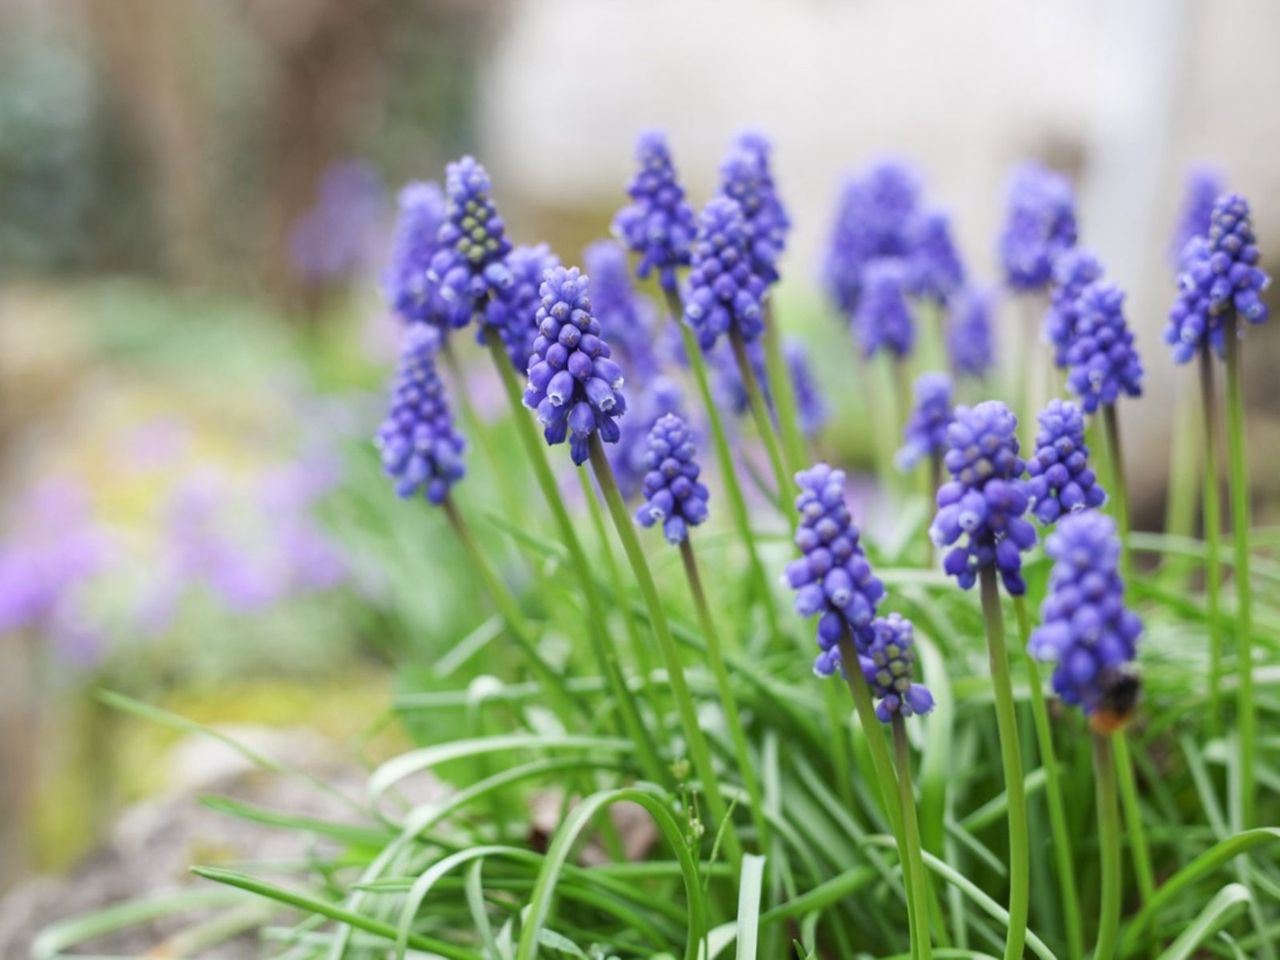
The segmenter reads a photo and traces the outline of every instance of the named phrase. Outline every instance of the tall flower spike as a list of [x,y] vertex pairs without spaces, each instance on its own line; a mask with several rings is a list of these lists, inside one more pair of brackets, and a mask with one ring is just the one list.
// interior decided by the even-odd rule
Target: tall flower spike
[[584,252],[584,269],[592,279],[592,302],[604,336],[618,355],[618,359],[626,364],[629,376],[640,377],[657,374],[657,358],[653,343],[655,319],[651,302],[636,291],[632,283],[626,251],[615,241],[602,240],[589,245]]
[[385,473],[394,480],[397,495],[410,497],[421,489],[428,500],[435,504],[442,503],[451,486],[464,476],[463,453],[466,443],[454,427],[443,384],[436,370],[435,359],[441,335],[434,327],[416,324],[405,330],[399,369],[392,388],[389,412],[376,434],[375,444],[380,451]]
[[512,247],[505,235],[505,227],[492,198],[490,178],[484,168],[472,157],[465,156],[446,168],[446,217],[438,233],[439,249],[433,257],[429,271],[429,279],[438,284],[441,297],[449,304],[451,325],[455,327],[465,326],[482,305],[487,295],[499,293],[513,282],[505,260]]
[[1184,253],[1193,238],[1209,236],[1214,203],[1225,191],[1225,182],[1219,170],[1208,166],[1197,166],[1189,170],[1186,178],[1182,204],[1171,240],[1169,255],[1171,264],[1176,271],[1181,271],[1184,265]]
[[911,290],[916,295],[930,299],[939,304],[947,303],[965,284],[965,269],[952,237],[950,219],[947,214],[939,210],[923,212],[916,220],[912,232],[912,253],[910,262]]
[[916,405],[909,418],[904,431],[904,446],[898,450],[895,461],[900,470],[908,471],[923,459],[936,454],[940,454],[947,448],[947,431],[954,418],[951,379],[945,374],[934,371],[920,375],[915,384]]
[[955,577],[963,590],[973,587],[982,566],[995,566],[1008,592],[1016,597],[1027,589],[1021,574],[1021,554],[1037,542],[1034,527],[1022,517],[1029,503],[1022,477],[1026,466],[1018,454],[1017,419],[1004,403],[988,400],[974,407],[957,407],[955,421],[948,429],[949,448],[943,462],[953,479],[940,486],[937,496],[938,511],[929,532],[938,547],[953,547],[944,558],[944,571]]
[[888,160],[880,162],[846,181],[839,201],[823,268],[824,281],[833,302],[845,317],[852,319],[857,311],[863,288],[865,268],[870,261],[887,257],[906,258],[914,248],[911,228],[918,206],[920,189],[918,177],[912,169],[898,161]]
[[640,492],[647,471],[646,459],[650,429],[666,414],[683,415],[683,395],[676,381],[662,374],[654,374],[641,380],[639,389],[632,392],[627,416],[619,422],[620,434],[618,442],[608,449],[608,457],[623,499],[630,499]]
[[816,639],[821,650],[813,665],[817,675],[828,676],[842,668],[838,645],[846,629],[860,646],[867,645],[878,602],[884,594],[883,584],[874,575],[859,542],[859,532],[844,501],[845,473],[822,462],[795,475],[801,491],[795,502],[800,518],[794,540],[802,555],[787,566],[785,578],[796,592],[795,611],[804,618],[820,614]]
[[709,491],[699,480],[700,467],[696,460],[696,451],[691,430],[679,416],[668,414],[658,420],[650,431],[645,461],[648,469],[643,482],[643,493],[646,501],[636,513],[637,522],[646,528],[660,523],[667,541],[677,545],[687,539],[690,527],[699,525],[707,519]]
[[1042,606],[1042,625],[1033,631],[1027,648],[1036,660],[1056,663],[1052,685],[1064,702],[1080,706],[1087,715],[1106,705],[1109,710],[1116,690],[1133,687],[1131,668],[1142,627],[1140,618],[1124,606],[1124,584],[1117,570],[1121,547],[1112,518],[1094,510],[1065,517],[1046,541],[1046,552],[1054,562],[1050,578],[1048,595]]
[[994,306],[994,293],[989,289],[969,287],[953,300],[949,310],[946,332],[947,348],[951,367],[956,376],[984,377],[995,363],[992,318]]
[[865,677],[877,700],[876,715],[884,723],[890,723],[897,714],[906,717],[928,714],[934,708],[934,698],[926,686],[912,682],[916,659],[913,624],[896,612],[872,621],[870,639],[860,651],[861,666]]
[[1067,178],[1038,164],[1028,163],[1015,169],[1009,181],[1006,220],[999,242],[999,254],[1008,287],[1018,291],[1041,291],[1050,282],[1054,262],[1061,253],[1075,245],[1077,237],[1074,190]]
[[578,268],[555,267],[546,275],[540,289],[541,301],[536,314],[538,329],[528,367],[528,382],[523,399],[526,406],[537,411],[547,443],[554,446],[569,440],[573,463],[580,465],[588,459],[590,437],[598,431],[604,443],[616,443],[620,434],[617,419],[626,411],[621,368],[610,357],[610,348],[601,336],[600,326],[591,313],[591,304],[587,295],[588,279]]
[[1102,278],[1104,269],[1093,251],[1080,248],[1074,248],[1063,253],[1053,266],[1053,286],[1048,310],[1045,315],[1044,328],[1045,339],[1053,348],[1055,365],[1065,369],[1068,364],[1068,352],[1074,340],[1078,320],[1080,295],[1088,285]]
[[678,289],[676,270],[690,263],[690,249],[695,232],[693,211],[685,200],[665,138],[660,132],[646,132],[639,137],[635,154],[641,167],[627,190],[633,202],[619,211],[613,223],[614,233],[634,252],[641,255],[636,274],[643,279],[656,269],[662,288],[673,293]]
[[722,194],[740,204],[745,222],[753,270],[767,283],[772,284],[778,280],[777,261],[784,249],[790,224],[789,216],[779,197],[770,168],[771,144],[762,134],[744,133],[738,139],[720,169]]
[[914,325],[910,308],[906,299],[908,276],[906,264],[899,259],[881,259],[870,262],[864,272],[864,286],[854,318],[854,324],[864,356],[869,358],[884,349],[899,357],[910,355],[914,342]]
[[450,305],[441,298],[438,285],[428,280],[430,265],[439,248],[438,233],[445,216],[445,197],[436,183],[411,182],[401,190],[398,201],[398,211],[389,263],[383,279],[383,291],[388,307],[407,323],[423,322],[447,330],[450,323]]
[[692,263],[685,300],[685,319],[696,334],[703,351],[710,351],[721,336],[735,329],[747,343],[754,342],[763,331],[763,301],[766,283],[752,268],[745,222],[739,204],[725,197],[717,197],[709,201],[699,217],[697,237],[693,247]]
[[1054,398],[1038,416],[1039,430],[1035,442],[1035,454],[1027,460],[1028,483],[1027,488],[1031,510],[1042,524],[1052,524],[1065,514],[1101,506],[1106,500],[1106,494],[1089,465],[1089,450],[1085,442],[1085,423],[1083,414],[1076,404]]
[[1121,394],[1140,397],[1143,369],[1133,344],[1133,337],[1123,314],[1124,293],[1114,284],[1098,280],[1083,290],[1076,304],[1077,317],[1074,338],[1067,352],[1067,361],[1069,365],[1068,384],[1087,413],[1094,413],[1100,404],[1113,404]]
[[[520,372],[526,372],[538,330],[536,316],[540,300],[540,287],[546,272],[561,263],[545,243],[534,246],[521,245],[514,248],[506,258],[506,264],[511,276],[511,283],[490,297],[484,308],[483,325],[497,329],[513,367]],[[476,333],[483,343],[484,327]]]

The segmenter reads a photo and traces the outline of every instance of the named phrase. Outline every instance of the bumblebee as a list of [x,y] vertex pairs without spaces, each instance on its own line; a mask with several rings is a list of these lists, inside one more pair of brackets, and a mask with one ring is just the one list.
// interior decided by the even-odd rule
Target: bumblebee
[[1096,707],[1090,716],[1090,725],[1093,731],[1101,735],[1109,735],[1123,729],[1131,720],[1141,697],[1141,678],[1133,667],[1126,666],[1106,671],[1099,679],[1102,692]]

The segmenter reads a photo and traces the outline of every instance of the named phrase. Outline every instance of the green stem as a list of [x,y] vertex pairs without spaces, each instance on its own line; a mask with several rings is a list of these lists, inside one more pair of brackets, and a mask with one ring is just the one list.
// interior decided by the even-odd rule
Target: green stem
[[522,402],[520,389],[501,340],[493,327],[486,327],[485,340],[507,396],[518,432],[544,498],[550,509],[587,604],[588,619],[587,632],[598,667],[618,705],[626,731],[636,744],[643,770],[654,782],[669,786],[673,784],[670,773],[661,762],[650,732],[641,721],[634,697],[623,679],[616,652],[604,634],[606,608],[596,587],[593,568],[588,562],[560,493],[546,453],[545,445],[537,434],[534,422]]
[[756,429],[764,446],[773,472],[780,505],[785,504],[792,498],[787,495],[793,493],[795,467],[787,464],[784,458],[780,442],[759,382],[746,349],[746,344],[736,327],[731,329],[728,335],[731,347],[748,399]]
[[[1200,488],[1196,442],[1201,431],[1198,410],[1194,400],[1179,390],[1174,414],[1164,528],[1168,534],[1190,538],[1195,535],[1196,501]],[[1182,589],[1192,568],[1191,560],[1184,556],[1169,555],[1164,558],[1161,565],[1162,580],[1171,588]],[[1210,358],[1202,349],[1200,362],[1203,366]]]
[[904,849],[900,847],[904,869],[910,871],[911,878],[908,888],[911,893],[912,911],[914,923],[912,948],[919,960],[931,960],[932,946],[929,928],[929,909],[924,868],[910,764],[910,749],[904,722],[900,714],[895,714],[892,723],[892,732],[895,749],[899,798],[903,828]]
[[758,598],[764,609],[766,623],[771,639],[781,636],[781,631],[773,589],[758,552],[744,496],[737,478],[732,451],[729,445],[722,418],[711,392],[710,383],[703,356],[691,329],[682,321],[683,307],[677,293],[663,289],[672,320],[678,330],[710,425],[719,471],[735,526],[746,550],[751,574],[756,583]]
[[1008,927],[1004,960],[1021,960],[1025,942],[1029,900],[1029,853],[1026,800],[1015,706],[1004,634],[1003,621],[995,567],[985,564],[980,571],[981,598],[985,622],[1007,801],[1010,888]]
[[698,619],[706,641],[708,658],[716,681],[741,777],[751,804],[751,811],[757,834],[758,849],[766,853],[769,848],[769,828],[763,805],[763,793],[750,754],[737,703],[724,657],[718,630],[708,604],[696,558],[690,538],[686,537],[680,544],[680,553]]
[[716,828],[725,823],[724,843],[735,872],[740,868],[742,849],[734,824],[729,818],[707,742],[698,720],[694,703],[688,687],[678,649],[672,636],[660,595],[635,531],[632,519],[623,501],[597,432],[592,434],[589,444],[590,461],[618,535],[635,575],[649,614],[651,626],[667,671],[673,700],[680,718],[694,768],[702,784],[704,794]]
[[1093,738],[1098,829],[1101,860],[1101,883],[1098,937],[1094,954],[1095,960],[1111,960],[1115,957],[1121,908],[1122,882],[1120,819],[1117,802],[1115,770],[1111,738],[1096,733]]
[[1212,350],[1207,346],[1200,351],[1199,374],[1204,436],[1203,523],[1205,541],[1208,547],[1206,554],[1205,584],[1210,656],[1209,676],[1208,731],[1212,737],[1221,729],[1222,628],[1220,623],[1221,545],[1220,492],[1213,364]]
[[1154,873],[1138,798],[1138,793],[1132,760],[1124,732],[1122,728],[1112,735],[1115,771],[1138,885],[1141,906],[1150,900],[1155,890]]
[[793,471],[799,469],[809,458],[799,418],[797,398],[783,348],[781,335],[771,297],[765,302],[765,331],[764,335],[766,372],[777,412],[777,417],[785,458]]
[[1030,635],[1030,623],[1024,596],[1014,597],[1014,604],[1029,682],[1031,708],[1042,766],[1046,776],[1046,793],[1069,957],[1073,960],[1082,960],[1084,953],[1083,928],[1076,881],[1073,851],[1050,721],[1038,663],[1027,652]]
[[1255,822],[1255,781],[1256,719],[1254,693],[1249,540],[1249,478],[1246,460],[1242,377],[1237,315],[1229,310],[1224,327],[1227,376],[1227,435],[1229,448],[1233,543],[1236,561],[1234,575],[1237,600],[1236,656],[1237,662],[1237,717],[1240,779],[1239,820],[1236,829],[1250,829]]
[[1130,522],[1129,517],[1126,472],[1124,463],[1118,419],[1115,404],[1104,404],[1103,409],[1103,421],[1111,467],[1113,488],[1109,492],[1114,509],[1121,543],[1121,574],[1125,581],[1129,582],[1131,578],[1129,539]]

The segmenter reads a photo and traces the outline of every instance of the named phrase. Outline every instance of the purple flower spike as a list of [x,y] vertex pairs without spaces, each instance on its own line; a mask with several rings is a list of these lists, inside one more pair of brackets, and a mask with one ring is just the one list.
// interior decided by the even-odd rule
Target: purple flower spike
[[690,528],[701,524],[707,519],[709,491],[698,479],[700,473],[692,432],[681,418],[668,413],[657,421],[650,432],[645,460],[647,471],[643,483],[643,493],[646,501],[636,513],[636,521],[646,528],[660,523],[667,541],[677,545],[687,539]]
[[1187,176],[1183,201],[1171,241],[1170,252],[1170,261],[1175,271],[1181,271],[1185,263],[1184,254],[1190,241],[1194,238],[1208,237],[1215,202],[1225,191],[1225,182],[1219,170],[1206,166],[1192,167]]
[[1068,385],[1078,398],[1086,413],[1094,413],[1100,404],[1111,405],[1122,395],[1141,396],[1143,371],[1139,358],[1133,345],[1133,337],[1123,314],[1124,293],[1114,284],[1098,280],[1085,288],[1076,302],[1077,321],[1074,338],[1067,353],[1069,367]]
[[399,210],[396,223],[389,266],[384,277],[384,296],[390,308],[407,323],[423,322],[444,330],[448,329],[453,315],[449,305],[440,295],[438,285],[428,280],[428,273],[433,259],[440,248],[437,237],[445,216],[444,194],[436,183],[412,182],[404,187],[399,196]]
[[965,270],[952,237],[950,218],[943,211],[933,210],[920,215],[914,224],[910,268],[912,293],[940,304],[947,303],[965,284]]
[[905,258],[912,253],[914,242],[911,231],[919,200],[920,187],[918,177],[912,169],[899,161],[882,161],[846,182],[839,202],[824,265],[824,281],[832,300],[845,317],[852,319],[857,311],[862,294],[866,267],[870,261],[886,257]]
[[1027,462],[1028,483],[1027,488],[1031,510],[1043,525],[1052,524],[1065,514],[1101,506],[1106,500],[1106,494],[1089,465],[1089,450],[1085,442],[1085,422],[1081,408],[1070,402],[1054,398],[1038,416],[1040,428],[1035,441],[1035,453]]
[[777,261],[785,247],[786,236],[791,224],[789,216],[778,195],[770,168],[772,146],[764,136],[756,133],[742,134],[720,168],[722,194],[740,205],[745,222],[752,268],[766,283],[771,284],[778,280]]
[[523,400],[526,406],[536,411],[548,445],[557,445],[569,440],[572,460],[579,465],[588,460],[590,437],[598,431],[604,443],[615,444],[621,435],[617,420],[625,413],[626,405],[621,389],[623,381],[621,368],[610,358],[611,350],[601,335],[600,323],[591,314],[591,302],[587,295],[588,279],[578,268],[556,267],[547,273],[540,290],[541,302],[536,314],[538,332],[528,366],[528,381]]
[[693,248],[692,263],[685,300],[685,320],[695,332],[703,351],[710,351],[721,336],[735,329],[748,344],[755,341],[763,331],[763,299],[766,287],[765,282],[752,268],[745,221],[738,203],[725,197],[717,197],[710,200],[699,217],[697,237]]
[[1078,319],[1080,295],[1088,285],[1103,278],[1103,267],[1094,253],[1086,249],[1074,248],[1063,253],[1053,267],[1053,286],[1049,308],[1045,316],[1044,337],[1053,348],[1055,365],[1064,369],[1068,366],[1068,352],[1075,338]]
[[466,443],[455,429],[442,382],[435,368],[435,356],[440,344],[440,333],[431,326],[415,325],[406,329],[401,355],[400,368],[393,385],[389,413],[376,434],[375,443],[381,453],[385,473],[394,480],[397,495],[411,497],[421,488],[428,500],[435,504],[442,503],[451,486],[464,476],[463,453]]
[[1067,178],[1040,165],[1032,163],[1017,167],[1010,178],[1007,217],[999,242],[999,256],[1008,286],[1015,291],[1040,291],[1050,283],[1054,261],[1061,253],[1075,245],[1077,237],[1074,190]]
[[637,144],[636,155],[641,167],[628,190],[632,203],[619,211],[613,223],[614,234],[631,250],[641,256],[636,273],[642,279],[657,269],[660,285],[673,294],[678,288],[676,270],[690,263],[690,250],[695,231],[693,211],[684,199],[684,191],[679,182],[665,138],[661,133],[649,132],[641,135]]
[[859,542],[860,534],[844,501],[845,473],[822,462],[795,476],[801,491],[795,502],[800,521],[794,540],[802,555],[787,566],[785,578],[795,592],[795,611],[804,618],[820,614],[816,638],[821,651],[813,664],[816,674],[827,677],[842,668],[838,644],[847,629],[856,644],[865,645],[869,640],[877,605],[884,593],[882,582],[874,576]]
[[605,240],[591,244],[584,252],[584,269],[592,279],[592,302],[604,336],[626,364],[630,374],[636,377],[657,375],[659,366],[654,346],[655,312],[651,301],[637,292],[632,284],[626,251],[616,242]]
[[904,445],[897,453],[895,461],[900,471],[909,471],[923,459],[943,452],[947,446],[947,431],[954,418],[952,399],[952,384],[950,378],[943,373],[931,372],[922,375],[916,380],[915,391],[916,404],[904,429]]
[[870,639],[859,652],[863,673],[877,700],[876,715],[884,723],[889,723],[898,715],[905,717],[928,714],[934,708],[934,699],[927,687],[912,680],[916,658],[912,623],[895,612],[876,620],[871,624]]
[[666,414],[683,415],[683,396],[679,385],[669,377],[659,374],[642,378],[639,390],[634,392],[629,403],[628,415],[620,421],[620,434],[618,442],[609,448],[609,460],[624,499],[630,499],[640,492],[647,470],[646,459],[650,429]]
[[897,259],[883,259],[870,262],[864,272],[864,286],[854,318],[854,324],[864,356],[871,358],[883,348],[898,357],[909,355],[914,344],[914,322],[906,298],[908,278],[907,264]]
[[810,368],[808,354],[803,344],[797,340],[786,338],[783,344],[783,350],[796,401],[797,413],[802,434],[811,440],[820,433],[828,418],[829,411]]
[[972,588],[982,567],[997,568],[1010,595],[1021,595],[1027,589],[1021,574],[1021,554],[1037,542],[1034,527],[1022,517],[1029,503],[1022,476],[1026,466],[1018,454],[1017,419],[1004,403],[986,400],[975,407],[957,407],[955,421],[948,429],[949,448],[943,462],[953,479],[940,487],[937,494],[938,511],[930,529],[930,536],[939,547],[954,547],[944,557],[944,570],[955,578],[962,589]]
[[527,370],[537,332],[536,314],[540,301],[540,286],[548,270],[560,265],[560,261],[545,243],[534,246],[521,245],[514,248],[506,258],[506,265],[511,275],[511,284],[494,294],[485,305],[482,328],[476,335],[483,342],[484,327],[493,327],[498,331],[512,365],[521,373]]
[[1046,552],[1054,562],[1050,576],[1049,594],[1042,606],[1042,625],[1032,632],[1027,651],[1037,660],[1055,663],[1052,686],[1065,703],[1079,705],[1087,715],[1105,705],[1119,683],[1130,677],[1143,622],[1124,605],[1123,582],[1118,572],[1120,545],[1113,520],[1100,512],[1089,511],[1065,517],[1046,541]]
[[438,233],[439,248],[431,262],[428,278],[439,286],[440,295],[449,306],[451,326],[464,327],[481,308],[487,296],[504,291],[513,281],[505,260],[512,247],[505,235],[505,226],[492,199],[490,178],[484,168],[472,157],[466,156],[446,168],[446,218]]
[[992,323],[995,296],[991,290],[969,287],[953,300],[949,312],[946,331],[947,347],[951,366],[956,376],[984,377],[995,363]]

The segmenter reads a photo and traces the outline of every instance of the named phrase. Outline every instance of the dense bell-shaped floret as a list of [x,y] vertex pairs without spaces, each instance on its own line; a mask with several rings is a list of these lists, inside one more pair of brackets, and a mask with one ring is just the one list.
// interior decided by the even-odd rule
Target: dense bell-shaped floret
[[443,502],[451,486],[464,476],[463,454],[465,442],[454,426],[443,383],[436,370],[435,358],[442,336],[433,326],[416,324],[405,329],[398,373],[393,383],[388,413],[376,434],[375,443],[380,452],[385,473],[394,480],[396,492],[405,498],[421,490],[429,501],[436,504]]
[[617,420],[626,411],[621,368],[610,357],[610,348],[601,336],[600,325],[591,312],[587,277],[577,268],[556,267],[547,273],[540,290],[541,300],[536,315],[538,329],[528,367],[528,379],[523,404],[536,411],[549,446],[569,442],[573,461],[580,465],[588,459],[590,441],[597,432],[604,443],[616,443],[620,434]]
[[437,236],[439,248],[433,256],[428,272],[428,279],[438,286],[440,296],[448,305],[451,326],[464,327],[481,308],[488,297],[505,290],[513,281],[505,260],[512,246],[505,236],[505,226],[491,195],[491,181],[485,169],[473,157],[466,156],[446,167],[445,217]]
[[591,244],[583,252],[583,268],[591,278],[593,313],[600,323],[603,335],[615,353],[615,359],[624,364],[631,378],[646,377],[658,374],[658,357],[654,346],[655,326],[655,311],[651,301],[637,291],[632,281],[626,251],[615,241],[602,240]]
[[703,350],[710,351],[721,336],[735,331],[748,344],[763,333],[765,282],[752,268],[745,222],[739,204],[725,197],[716,197],[709,202],[700,215],[685,299],[685,320],[694,331]]
[[1207,166],[1195,166],[1188,172],[1185,182],[1183,198],[1171,239],[1169,252],[1170,262],[1175,271],[1181,272],[1184,262],[1183,256],[1189,242],[1194,238],[1206,238],[1210,230],[1212,214],[1215,202],[1225,191],[1225,181],[1217,169]]
[[950,216],[940,210],[927,210],[918,215],[911,230],[910,285],[912,293],[940,304],[946,303],[965,285],[965,269],[952,236]]
[[1100,405],[1112,405],[1122,395],[1141,396],[1143,369],[1134,345],[1134,339],[1123,313],[1124,293],[1117,285],[1104,281],[1097,281],[1084,288],[1076,302],[1076,319],[1075,330],[1066,358],[1068,365],[1068,385],[1087,413],[1094,413]]
[[439,249],[438,234],[445,217],[445,200],[443,192],[437,184],[428,182],[410,182],[400,192],[389,263],[383,278],[383,291],[386,302],[394,313],[407,323],[427,323],[444,330],[448,330],[454,315],[449,303],[441,297],[438,284],[429,280],[430,265]]
[[1040,291],[1049,284],[1056,257],[1076,244],[1077,232],[1074,191],[1067,178],[1038,164],[1028,163],[1015,169],[1009,182],[1005,223],[999,241],[999,256],[1007,285],[1015,291]]
[[617,442],[608,448],[608,458],[620,491],[625,499],[629,500],[640,492],[644,477],[648,470],[645,461],[650,430],[666,414],[683,415],[683,396],[679,384],[670,377],[660,374],[653,374],[640,379],[638,387],[629,388],[628,415],[619,422],[620,434]]
[[1142,620],[1124,605],[1124,585],[1117,569],[1121,548],[1113,519],[1095,510],[1065,516],[1046,541],[1046,552],[1053,561],[1048,594],[1042,606],[1042,623],[1031,635],[1027,650],[1035,659],[1056,664],[1053,675],[1053,687],[1064,702],[1079,706],[1089,715],[1106,703],[1108,693],[1129,670],[1136,656],[1136,644],[1142,630]]
[[1081,294],[1086,287],[1103,277],[1102,264],[1091,250],[1073,247],[1058,257],[1053,269],[1053,285],[1044,323],[1044,337],[1053,349],[1055,365],[1065,369],[1068,365],[1068,354],[1075,337],[1079,313],[1079,301]]
[[873,621],[866,641],[859,649],[859,657],[862,670],[876,700],[876,715],[884,723],[889,723],[897,716],[907,717],[928,714],[934,708],[934,699],[930,691],[923,684],[912,682],[916,658],[913,624],[896,612]]
[[923,459],[940,455],[947,447],[947,431],[954,418],[951,380],[945,373],[929,372],[920,376],[915,383],[915,403],[904,429],[904,443],[897,453],[895,461],[900,470],[910,470]]
[[484,308],[482,324],[477,336],[483,342],[485,329],[492,328],[498,332],[513,367],[522,374],[527,370],[538,330],[536,316],[540,300],[541,284],[547,272],[561,262],[545,243],[534,246],[516,246],[508,256],[506,262],[511,275],[511,283],[490,297]]
[[695,230],[693,211],[685,199],[664,134],[647,131],[638,138],[636,155],[640,167],[627,192],[633,201],[617,213],[613,224],[614,234],[640,258],[636,271],[641,280],[656,270],[660,285],[671,294],[678,290],[677,268],[689,265]]
[[783,343],[784,357],[796,402],[796,411],[801,432],[807,439],[813,439],[820,433],[829,416],[829,410],[811,368],[807,349],[800,341],[787,337]]
[[741,208],[746,227],[748,248],[753,270],[767,285],[778,280],[777,261],[785,247],[787,234],[791,225],[789,216],[779,197],[770,167],[771,144],[762,134],[746,133],[739,137],[720,167],[721,191],[723,195],[737,202]]
[[974,407],[957,407],[955,421],[948,429],[949,448],[943,461],[952,478],[937,490],[937,512],[929,533],[938,547],[951,547],[944,557],[944,570],[964,589],[972,588],[984,566],[996,569],[1010,595],[1021,595],[1027,589],[1021,573],[1021,554],[1037,542],[1034,527],[1023,518],[1029,502],[1022,477],[1026,466],[1018,454],[1017,417],[1000,401],[986,401]]
[[984,378],[995,363],[993,320],[995,295],[990,289],[969,287],[952,299],[947,319],[946,334],[947,351],[952,370],[958,376]]
[[680,417],[674,414],[666,414],[655,423],[649,434],[645,459],[647,470],[643,482],[643,494],[645,501],[636,512],[636,521],[646,528],[660,524],[669,543],[678,544],[687,539],[690,528],[701,524],[707,519],[709,491],[699,480],[700,471],[692,431]]
[[794,610],[803,617],[820,616],[817,633],[820,652],[813,665],[816,673],[825,677],[842,668],[838,644],[847,635],[856,643],[867,643],[877,604],[885,592],[882,582],[875,577],[859,542],[860,535],[844,499],[845,473],[822,462],[795,475],[800,492],[795,502],[800,519],[794,540],[802,555],[787,566],[785,578],[795,592]]
[[1032,512],[1042,524],[1052,524],[1065,514],[1102,506],[1107,497],[1089,463],[1089,450],[1085,442],[1085,422],[1083,413],[1076,404],[1054,398],[1038,416],[1039,431],[1036,437],[1034,453],[1027,461],[1028,482],[1027,487]]
[[908,356],[913,348],[915,334],[912,313],[906,298],[909,276],[906,262],[896,259],[883,259],[870,262],[865,270],[863,289],[854,318],[854,325],[864,356],[870,358],[883,349],[898,357]]

